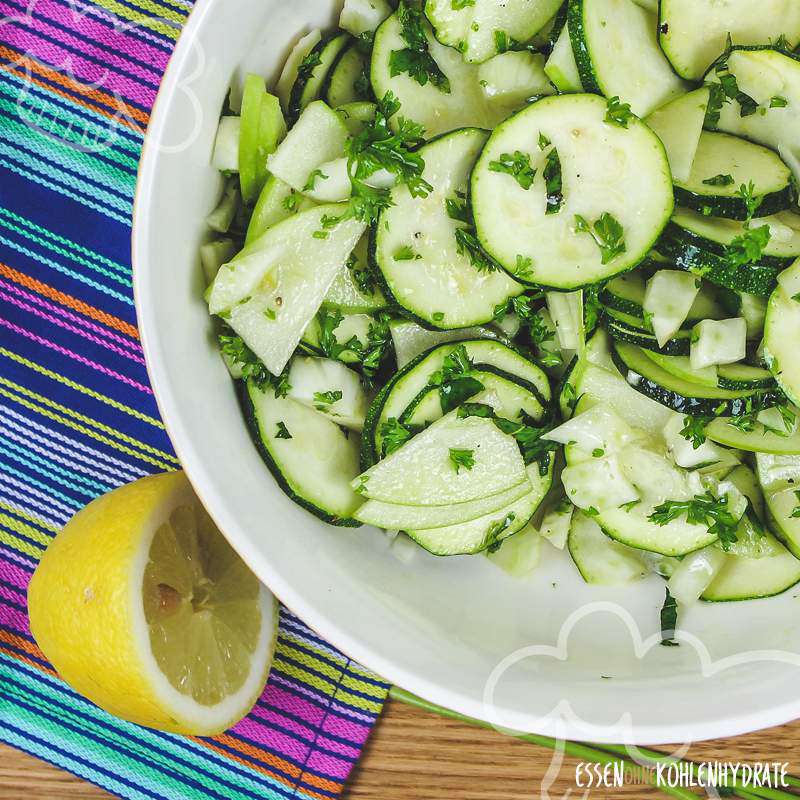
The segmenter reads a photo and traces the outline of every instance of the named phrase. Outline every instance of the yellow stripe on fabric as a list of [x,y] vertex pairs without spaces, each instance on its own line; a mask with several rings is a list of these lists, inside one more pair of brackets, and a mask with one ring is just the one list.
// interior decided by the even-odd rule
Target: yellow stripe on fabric
[[353,694],[340,687],[335,694],[334,698],[350,706],[370,713],[379,714],[383,707],[383,700],[377,701],[373,701]]
[[25,520],[38,526],[54,533],[58,532],[59,527],[31,513],[10,504],[0,499],[0,507]]
[[[147,455],[136,451],[87,427],[37,405],[4,389],[0,388],[0,396],[4,396],[34,412],[68,427],[114,448],[119,451],[164,470],[169,471],[174,470],[178,461],[167,454],[163,454],[175,464],[169,464]],[[33,395],[47,404],[59,408],[79,419],[83,419],[125,440],[129,440],[136,444],[136,440],[123,434],[114,431],[108,427],[61,406],[13,384],[0,376],[0,384],[10,384],[18,389],[25,395]],[[140,445],[149,451],[162,452],[147,445]]]
[[0,513],[0,526],[4,526],[14,532],[24,536],[45,546],[49,544],[51,538],[37,530],[5,514]]
[[55,381],[106,404],[139,420],[147,423],[163,431],[165,426],[158,420],[114,399],[95,391],[38,364],[0,346],[0,354],[26,367]]
[[22,553],[36,560],[40,558],[42,551],[29,543],[21,540],[0,528],[0,543],[4,544],[18,552]]
[[352,675],[346,675],[342,678],[341,685],[343,686],[373,697],[377,699],[382,699],[385,695],[387,690],[383,687],[378,687],[373,684],[364,682]]
[[[147,28],[173,40],[177,39],[180,32],[180,28],[170,24],[166,20],[173,22],[180,26],[185,22],[187,14],[180,14],[172,9],[162,8],[156,3],[149,0],[136,0],[136,5],[143,10],[138,12],[113,0],[94,0],[95,4],[113,13],[121,18],[134,22],[143,28]],[[155,16],[145,13],[146,10]]]

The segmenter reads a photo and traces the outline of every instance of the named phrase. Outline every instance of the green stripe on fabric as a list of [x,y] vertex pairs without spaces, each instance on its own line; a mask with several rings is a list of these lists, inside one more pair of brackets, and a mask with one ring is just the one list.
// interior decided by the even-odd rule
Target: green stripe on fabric
[[[135,170],[138,163],[138,155],[140,148],[131,145],[127,148],[133,155],[126,155],[122,148],[116,149],[111,141],[107,141],[108,127],[104,130],[95,124],[83,120],[76,115],[54,105],[46,103],[36,95],[27,95],[31,102],[21,109],[19,103],[0,97],[0,108],[5,110],[12,116],[4,118],[3,124],[10,127],[15,117],[23,119],[22,126],[41,135],[43,131],[49,135],[44,138],[56,137],[57,141],[73,143],[76,147],[69,148],[75,153],[77,161],[88,161],[96,159],[100,165],[104,162],[97,157],[102,153],[106,159]],[[86,149],[86,134],[87,128],[94,133],[92,138],[104,141],[101,152],[99,149],[90,150]],[[28,119],[28,113],[35,108],[39,113],[36,120]],[[0,90],[8,94],[10,87],[0,82]]]
[[[110,273],[96,264],[104,264],[121,273],[126,277],[124,284],[131,287],[132,283],[129,279],[131,272],[130,267],[110,259],[75,242],[38,225],[32,221],[15,213],[9,209],[0,206],[0,218],[5,217],[40,235],[34,236],[16,227],[10,226],[16,231],[29,238],[33,238],[53,251],[91,268],[110,277],[115,277]],[[91,261],[74,254],[79,253],[91,259]],[[50,242],[57,242],[65,247],[58,247]],[[0,219],[0,224],[10,225]]]
[[[60,691],[54,691],[44,682],[36,681],[15,666],[13,671],[6,669],[0,661],[0,676],[5,672],[5,685],[8,696],[34,706],[42,713],[56,714],[65,726],[72,725],[126,752],[139,756],[145,763],[130,759],[135,769],[137,764],[144,768],[158,786],[162,782],[178,782],[184,777],[231,800],[254,800],[248,792],[263,794],[265,787],[254,782],[242,783],[237,776],[227,775],[224,783],[201,771],[194,769],[185,752],[174,746],[167,737],[148,741],[140,729],[131,730],[127,736],[116,719],[106,715],[92,714],[88,704],[78,704],[75,699]],[[104,746],[87,736],[87,746],[95,752]],[[201,790],[197,786],[188,788],[189,792]],[[146,766],[147,762],[163,769],[157,769]],[[57,709],[52,709],[51,704],[59,704]],[[109,751],[118,755],[111,746]],[[174,777],[167,773],[178,773]]]
[[[58,525],[55,525],[40,517],[34,514],[29,513],[12,505],[6,503],[0,499],[0,507],[36,526],[52,533],[56,533],[60,529]],[[48,541],[50,537],[46,537]]]
[[0,543],[1,543],[18,552],[28,556],[34,560],[38,560],[43,550],[27,542],[20,539],[11,532],[4,530],[0,526]]
[[[58,171],[58,180],[75,190],[84,192],[88,197],[102,201],[117,210],[130,212],[135,186],[135,177],[91,157],[56,139],[38,133],[32,138],[30,127],[3,118],[3,138],[6,146],[0,146],[0,152],[4,151],[8,157],[14,157],[19,163],[32,167],[45,163],[51,172],[55,166]],[[125,193],[123,198],[106,190],[112,188]],[[79,173],[87,179],[68,173],[68,169]]]

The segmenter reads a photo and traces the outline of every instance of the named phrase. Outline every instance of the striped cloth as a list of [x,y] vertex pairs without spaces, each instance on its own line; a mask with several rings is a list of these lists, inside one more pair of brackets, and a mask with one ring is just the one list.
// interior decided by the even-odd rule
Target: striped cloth
[[178,467],[158,414],[146,373],[132,301],[129,257],[130,219],[139,151],[159,80],[191,4],[182,0],[0,0],[0,669],[0,738],[126,798],[325,798],[338,796],[380,710],[388,686],[321,640],[286,610],[282,610],[276,662],[268,685],[252,714],[227,734],[213,739],[191,739],[158,733],[116,720],[72,692],[54,673],[31,638],[26,615],[26,586],[39,556],[59,527],[92,498],[137,477]]

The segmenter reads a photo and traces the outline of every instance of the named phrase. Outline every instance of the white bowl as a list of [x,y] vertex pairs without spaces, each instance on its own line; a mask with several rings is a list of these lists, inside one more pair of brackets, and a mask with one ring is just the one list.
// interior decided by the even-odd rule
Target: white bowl
[[133,238],[136,300],[145,354],[162,415],[183,466],[201,499],[240,555],[289,608],[345,653],[401,687],[458,712],[516,729],[601,741],[674,742],[733,735],[800,717],[798,690],[800,639],[798,590],[770,600],[694,607],[680,621],[681,630],[694,637],[678,647],[658,647],[658,614],[664,595],[663,582],[654,577],[630,588],[611,590],[585,586],[567,557],[546,546],[542,568],[528,580],[512,580],[483,557],[439,559],[419,552],[408,565],[397,559],[386,537],[372,529],[349,530],[326,526],[284,497],[249,439],[232,384],[216,350],[196,253],[204,234],[204,216],[215,206],[221,182],[209,164],[216,123],[229,85],[248,69],[275,78],[289,45],[310,26],[331,24],[338,10],[335,0],[199,0],[176,47],[153,112],[140,169]]

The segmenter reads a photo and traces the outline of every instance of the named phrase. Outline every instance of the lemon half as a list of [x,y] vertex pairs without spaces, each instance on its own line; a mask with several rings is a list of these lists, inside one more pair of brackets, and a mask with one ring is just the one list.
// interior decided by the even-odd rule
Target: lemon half
[[36,641],[64,680],[80,693],[114,715],[145,726],[191,735],[213,735],[230,727],[247,714],[263,689],[272,659],[277,629],[277,604],[220,533],[195,496],[183,472],[151,476],[115,490],[93,502],[76,514],[50,544],[33,576],[28,592],[31,628]]

